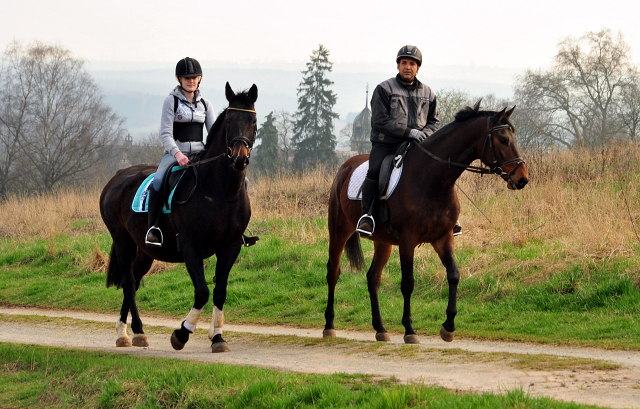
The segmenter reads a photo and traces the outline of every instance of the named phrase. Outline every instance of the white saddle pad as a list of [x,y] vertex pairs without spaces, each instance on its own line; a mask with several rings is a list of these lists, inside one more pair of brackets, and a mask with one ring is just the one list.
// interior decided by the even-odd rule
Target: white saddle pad
[[[348,187],[348,198],[351,200],[362,200],[362,196],[361,187],[369,168],[369,161],[365,161],[352,173]],[[396,187],[402,173],[403,165],[398,168],[394,166],[386,194],[386,198],[390,197]]]

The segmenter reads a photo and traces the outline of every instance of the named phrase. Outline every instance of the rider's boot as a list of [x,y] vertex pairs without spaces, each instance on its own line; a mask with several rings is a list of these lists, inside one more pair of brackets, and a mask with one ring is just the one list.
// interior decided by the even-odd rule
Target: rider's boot
[[259,239],[259,237],[257,236],[248,236],[245,234],[243,234],[242,237],[243,244],[246,248],[247,247],[254,245]]
[[373,179],[365,178],[362,187],[362,215],[358,221],[356,231],[364,235],[371,236],[374,232],[375,226],[375,222],[372,215],[372,206],[378,193],[378,181]]
[[148,204],[148,226],[149,228],[146,234],[145,243],[147,246],[154,247],[161,247],[163,240],[162,232],[158,226],[158,221],[162,205],[161,195],[152,186],[150,186],[147,200]]

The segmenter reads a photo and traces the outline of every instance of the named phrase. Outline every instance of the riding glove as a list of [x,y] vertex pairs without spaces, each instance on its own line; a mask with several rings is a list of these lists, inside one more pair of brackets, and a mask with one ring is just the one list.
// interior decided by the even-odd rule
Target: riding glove
[[416,142],[416,143],[420,143],[424,141],[427,137],[423,132],[417,129],[412,129],[409,134],[408,138]]

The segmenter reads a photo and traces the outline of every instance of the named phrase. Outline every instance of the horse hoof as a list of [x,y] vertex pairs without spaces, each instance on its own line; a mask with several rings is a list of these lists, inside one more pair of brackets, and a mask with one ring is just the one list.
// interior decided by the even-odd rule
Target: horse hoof
[[404,342],[407,344],[420,344],[420,341],[417,335],[415,334],[404,335]]
[[392,340],[387,332],[382,332],[384,333],[376,333],[376,337],[375,335],[376,341],[388,342]]
[[138,347],[149,347],[149,344],[147,338],[145,334],[134,334],[132,340],[132,345]]
[[336,337],[336,330],[334,329],[327,329],[323,330],[323,338],[331,337],[334,338]]
[[175,351],[176,350],[181,350],[184,348],[185,344],[185,343],[182,342],[177,338],[176,333],[179,330],[174,330],[174,331],[171,336],[170,340],[171,344]]
[[127,336],[122,336],[124,337],[119,337],[116,341],[116,347],[130,347],[132,346],[131,339]]
[[211,348],[212,349],[212,353],[216,353],[229,352],[230,350],[226,341],[221,341],[223,342],[212,343]]
[[440,335],[442,339],[446,342],[451,342],[454,338],[454,331],[450,332],[445,329],[444,326],[442,326],[440,331]]

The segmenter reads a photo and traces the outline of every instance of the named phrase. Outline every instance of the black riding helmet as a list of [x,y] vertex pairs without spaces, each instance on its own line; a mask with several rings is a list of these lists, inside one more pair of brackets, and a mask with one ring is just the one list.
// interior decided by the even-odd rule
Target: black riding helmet
[[176,77],[180,77],[189,78],[195,77],[202,76],[202,70],[200,65],[198,61],[190,57],[186,57],[182,59],[177,63],[175,73]]
[[420,50],[416,46],[410,45],[404,45],[398,52],[396,60],[396,64],[400,62],[401,58],[410,58],[416,61],[418,66],[421,66],[422,60],[422,54]]

